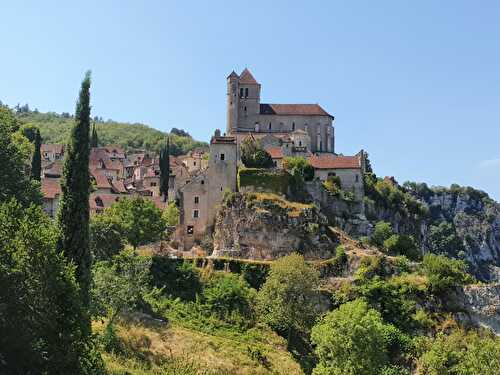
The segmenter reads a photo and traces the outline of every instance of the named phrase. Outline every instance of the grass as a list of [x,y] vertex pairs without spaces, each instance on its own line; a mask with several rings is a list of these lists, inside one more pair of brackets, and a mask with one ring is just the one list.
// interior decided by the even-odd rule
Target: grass
[[[125,354],[111,353],[103,353],[103,358],[108,372],[113,375],[154,375],[158,374],[193,375],[223,375],[227,374],[246,375],[286,374],[287,375],[302,374],[300,367],[293,359],[291,354],[286,351],[283,339],[270,332],[265,333],[271,336],[266,343],[252,339],[250,334],[243,337],[228,337],[216,331],[211,334],[184,327],[178,322],[161,325],[142,322],[140,324],[122,321],[117,324],[116,330]],[[259,352],[265,360],[261,361],[253,354]]]
[[276,206],[282,209],[286,210],[288,217],[299,217],[305,210],[313,208],[313,204],[307,204],[296,202],[289,201],[275,194],[271,193],[247,193],[246,196],[250,201],[254,201],[262,203],[266,205]]

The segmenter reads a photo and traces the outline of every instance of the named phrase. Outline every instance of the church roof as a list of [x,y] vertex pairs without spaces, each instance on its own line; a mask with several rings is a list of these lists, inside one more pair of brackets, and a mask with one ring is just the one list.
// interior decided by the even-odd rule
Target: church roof
[[330,114],[325,111],[319,104],[266,104],[262,103],[260,106],[260,115],[295,115],[318,116],[328,116],[334,118]]
[[250,72],[246,67],[242,72],[239,79],[239,83],[246,84],[258,84],[258,83]]

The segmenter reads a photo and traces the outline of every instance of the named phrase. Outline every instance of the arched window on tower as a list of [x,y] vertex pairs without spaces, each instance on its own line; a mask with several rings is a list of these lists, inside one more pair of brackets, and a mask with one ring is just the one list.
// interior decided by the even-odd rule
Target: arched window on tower
[[249,97],[248,96],[249,90],[248,88],[245,88],[245,98]]
[[243,95],[244,91],[243,90],[245,89],[241,88],[240,89],[240,98],[243,98]]
[[268,128],[270,132],[272,128],[272,123],[270,122]]
[[292,131],[295,131],[295,122],[293,122],[292,125]]

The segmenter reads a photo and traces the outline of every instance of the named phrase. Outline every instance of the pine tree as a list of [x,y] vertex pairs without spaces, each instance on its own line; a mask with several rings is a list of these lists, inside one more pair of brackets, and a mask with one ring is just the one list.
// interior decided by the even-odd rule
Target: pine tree
[[61,233],[58,243],[59,250],[63,251],[66,257],[75,264],[77,281],[80,285],[80,292],[84,306],[88,306],[89,300],[90,271],[91,259],[89,248],[89,201],[90,185],[89,168],[90,98],[90,87],[91,79],[89,70],[82,82],[78,101],[76,107],[75,124],[72,129],[63,170],[63,177],[61,185],[62,195],[58,216],[58,223]]
[[94,148],[98,147],[98,137],[96,129],[95,122],[93,124],[92,130],[91,143],[91,147]]
[[170,158],[169,156],[170,152],[170,148],[169,137],[167,139],[166,147],[163,147],[160,152],[160,193],[163,197],[163,202],[166,202],[168,199],[169,181],[170,169],[170,161],[169,163]]
[[31,169],[31,179],[34,180],[40,181],[41,177],[41,137],[39,129],[37,129],[35,133],[34,146],[34,153],[32,158]]

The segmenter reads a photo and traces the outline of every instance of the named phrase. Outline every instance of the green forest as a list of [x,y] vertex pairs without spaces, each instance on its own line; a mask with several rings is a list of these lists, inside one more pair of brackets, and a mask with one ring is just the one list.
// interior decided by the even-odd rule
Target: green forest
[[[124,123],[111,120],[102,121],[104,120],[96,115],[92,120],[96,128],[100,146],[113,144],[122,146],[126,152],[142,150],[158,153],[167,136],[170,138],[170,146],[171,154],[175,156],[184,154],[196,148],[208,149],[208,144],[204,142],[194,140],[188,133],[180,129],[172,128],[169,134],[143,124],[137,123]],[[27,104],[22,106],[16,106],[13,110],[17,117],[28,127],[32,126],[39,129],[42,137],[43,143],[65,143],[68,139],[74,120],[74,116],[68,113],[59,114],[54,112],[42,113],[37,110],[31,110]]]

